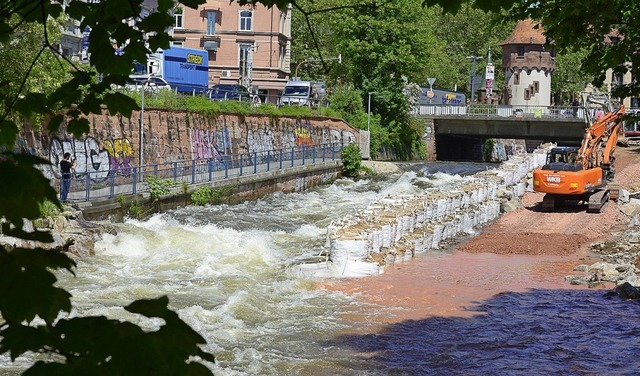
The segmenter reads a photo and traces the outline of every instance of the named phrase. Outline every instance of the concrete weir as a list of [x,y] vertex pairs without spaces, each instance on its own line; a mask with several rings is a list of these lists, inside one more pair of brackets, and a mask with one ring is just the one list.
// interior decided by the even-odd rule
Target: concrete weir
[[484,171],[464,178],[451,189],[429,188],[424,193],[389,196],[372,203],[365,209],[346,216],[338,223],[332,223],[327,232],[328,259],[324,263],[300,265],[300,271],[303,275],[319,277],[360,277],[382,274],[386,265],[412,258],[417,253],[439,248],[441,242],[463,233],[472,233],[476,229],[500,216],[500,204],[499,191],[507,190],[519,198],[525,193],[527,173],[545,164],[546,150],[540,149],[529,154],[514,156],[495,169]]

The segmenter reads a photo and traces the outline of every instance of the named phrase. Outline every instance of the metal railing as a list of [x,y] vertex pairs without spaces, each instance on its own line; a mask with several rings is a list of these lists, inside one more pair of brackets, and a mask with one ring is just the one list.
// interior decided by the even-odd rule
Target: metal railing
[[[192,185],[207,182],[263,173],[279,170],[340,160],[343,144],[302,145],[291,148],[259,151],[244,154],[222,155],[212,158],[170,162],[140,166],[127,167],[110,170],[105,175],[104,171],[75,174],[72,178],[70,190],[68,197],[71,201],[87,201],[112,198],[121,195],[133,195],[149,191],[145,180],[150,176],[174,181],[178,187],[183,184]],[[54,183],[57,190],[60,186],[60,177]]]
[[[413,111],[413,115],[434,116],[454,116],[477,117],[500,117],[527,118],[531,119],[540,118],[569,119],[585,119],[588,112],[593,119],[596,109],[595,107],[590,108],[571,106],[543,106],[527,105],[523,106],[501,105],[448,105],[422,104],[415,107]],[[627,108],[626,113],[636,113],[640,112],[640,108]]]

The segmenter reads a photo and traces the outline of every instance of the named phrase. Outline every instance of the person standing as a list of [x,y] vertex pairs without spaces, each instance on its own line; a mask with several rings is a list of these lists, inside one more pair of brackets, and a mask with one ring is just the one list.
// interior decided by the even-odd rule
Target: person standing
[[75,165],[75,160],[73,161],[70,160],[71,154],[67,152],[63,156],[63,160],[60,161],[61,182],[60,193],[60,202],[66,202],[70,187],[71,181],[71,172]]

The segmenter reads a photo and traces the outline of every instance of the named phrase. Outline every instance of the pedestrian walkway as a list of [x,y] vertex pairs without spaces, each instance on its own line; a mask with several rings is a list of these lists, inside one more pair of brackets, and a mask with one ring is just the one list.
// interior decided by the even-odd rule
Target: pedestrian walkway
[[193,185],[254,175],[262,175],[309,165],[329,164],[334,165],[336,161],[340,161],[342,148],[340,143],[314,146],[301,145],[293,148],[256,152],[246,155],[230,155],[217,158],[173,162],[139,167],[132,167],[110,170],[108,174],[102,172],[78,174],[72,178],[71,189],[68,197],[71,202],[88,202],[98,200],[112,199],[118,196],[140,194],[150,191],[147,182],[151,177],[174,181],[176,186]]

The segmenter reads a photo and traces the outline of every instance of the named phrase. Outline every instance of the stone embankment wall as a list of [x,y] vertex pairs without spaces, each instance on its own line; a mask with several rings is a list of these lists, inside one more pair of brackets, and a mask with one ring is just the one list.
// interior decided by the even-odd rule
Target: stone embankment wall
[[329,262],[318,264],[301,266],[304,274],[339,277],[358,277],[383,273],[385,265],[413,257],[415,253],[438,248],[445,240],[464,233],[473,233],[474,229],[496,218],[501,212],[501,205],[505,204],[502,197],[520,197],[525,193],[527,173],[544,164],[546,157],[546,150],[540,150],[530,154],[514,156],[496,169],[481,172],[466,178],[451,189],[431,188],[418,195],[405,195],[388,197],[369,205],[366,209],[343,218],[339,223],[333,224],[328,230],[326,246],[329,250]]
[[[207,114],[145,109],[143,133],[143,159],[145,165],[196,160],[221,159],[226,155],[251,153],[304,145],[308,146],[325,144],[359,142],[359,131],[340,119],[319,117],[315,118],[271,117],[267,115]],[[65,152],[70,152],[76,160],[76,174],[91,173],[91,178],[102,179],[114,173],[129,173],[131,168],[140,164],[140,112],[134,112],[130,118],[109,114],[106,110],[99,114],[89,115],[90,131],[81,138],[75,138],[62,127],[60,132],[52,136],[26,128],[20,135],[16,149],[46,158],[54,165],[46,168],[44,172],[49,179],[59,178],[58,164]]]

